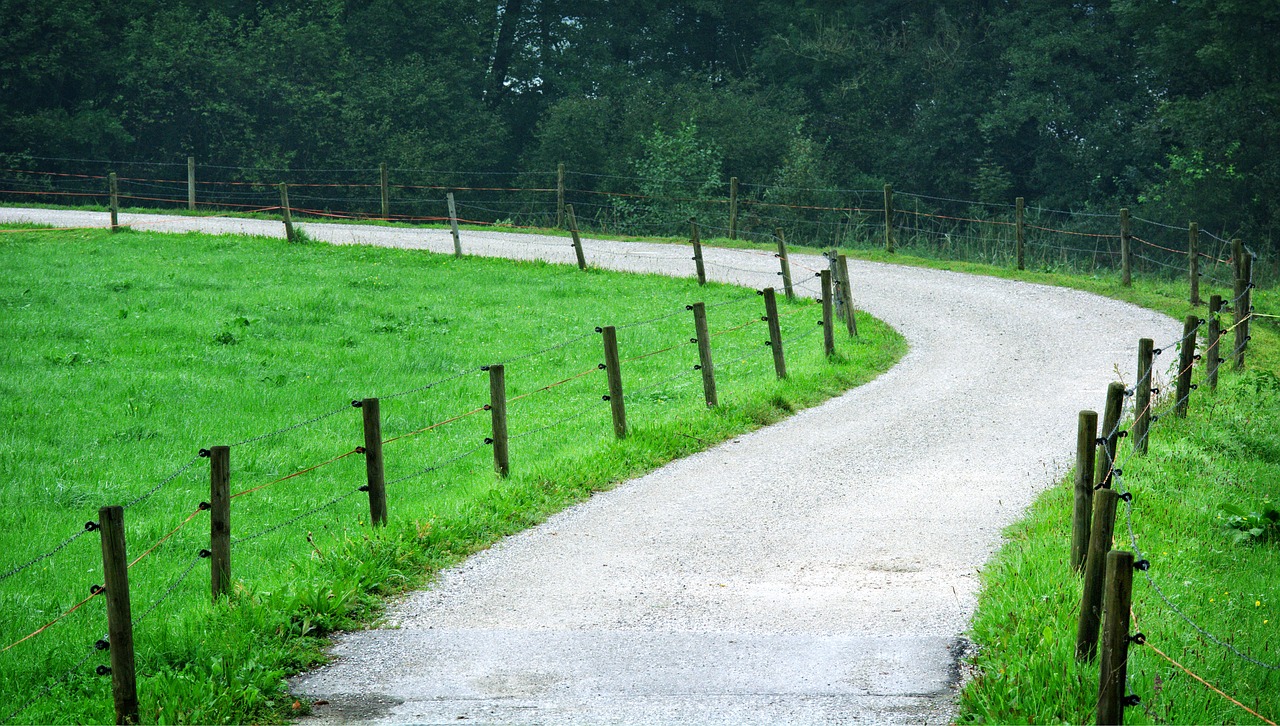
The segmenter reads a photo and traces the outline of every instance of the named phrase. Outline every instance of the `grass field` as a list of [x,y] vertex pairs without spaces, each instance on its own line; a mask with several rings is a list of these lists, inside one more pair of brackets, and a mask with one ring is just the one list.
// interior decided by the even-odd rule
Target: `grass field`
[[[676,279],[386,249],[285,244],[283,240],[87,231],[5,233],[0,239],[0,420],[0,611],[0,717],[20,722],[103,722],[113,720],[108,678],[92,672],[109,657],[91,647],[105,632],[103,597],[96,597],[30,640],[16,642],[86,598],[102,576],[97,534],[80,536],[49,558],[23,565],[77,534],[103,504],[123,504],[131,559],[148,552],[130,571],[143,719],[148,722],[277,722],[306,709],[283,691],[283,676],[320,661],[326,631],[374,619],[386,595],[421,583],[433,572],[596,491],[826,398],[885,371],[906,349],[900,337],[874,320],[859,320],[860,339],[840,341],[831,361],[822,356],[818,305],[807,299],[781,305],[790,379],[775,380],[758,298],[751,290]],[[212,445],[231,445],[233,512],[232,595],[211,606],[207,562],[196,553],[208,544],[208,465],[196,452]],[[389,527],[369,528],[362,456],[347,453],[363,442],[359,412],[350,400],[380,396],[388,480]],[[502,480],[491,471],[485,364],[506,364],[513,474]],[[619,442],[612,435],[597,326],[618,325],[630,436]],[[721,407],[704,407],[688,302],[707,302]]]

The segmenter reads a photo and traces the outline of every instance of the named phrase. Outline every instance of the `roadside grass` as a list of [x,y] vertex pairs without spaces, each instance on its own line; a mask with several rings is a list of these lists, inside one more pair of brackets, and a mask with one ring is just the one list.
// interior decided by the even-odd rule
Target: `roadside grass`
[[[835,358],[822,355],[818,305],[811,300],[780,301],[790,378],[775,380],[758,298],[751,290],[681,279],[369,247],[287,243],[278,239],[83,230],[8,232],[0,237],[0,421],[0,575],[77,533],[102,505],[128,503],[164,484],[124,512],[131,558],[173,533],[129,572],[144,722],[281,722],[307,710],[284,690],[283,676],[323,662],[326,633],[376,621],[386,597],[424,583],[440,569],[595,492],[826,399],[886,371],[906,350],[902,338],[876,320],[859,318],[860,339],[839,339]],[[106,632],[103,598],[95,598],[41,634],[0,654],[0,720],[37,698],[15,721],[60,723],[111,722],[110,679],[92,673],[109,658],[91,647]],[[52,557],[0,581],[0,649],[60,615],[102,581],[98,537],[90,533]],[[233,514],[232,555],[233,594],[211,605],[207,562],[196,555],[207,543],[208,466],[197,449],[231,444]],[[351,454],[313,472],[297,474],[363,444],[359,412],[351,399],[381,397],[385,446],[390,524],[370,529],[362,457]],[[499,361],[507,368],[512,474],[504,480],[493,474],[488,437],[488,375],[478,367]],[[622,441],[612,435],[597,325],[618,325],[630,434]],[[721,407],[703,406],[689,302],[707,303]],[[312,419],[310,424],[259,440],[254,437]],[[471,411],[451,424],[419,430]]]
[[[1280,346],[1274,318],[1254,318],[1245,372],[1226,362],[1217,392],[1209,391],[1198,364],[1188,419],[1166,415],[1153,424],[1148,457],[1131,456],[1123,443],[1120,452],[1123,488],[1133,492],[1131,511],[1123,503],[1118,514],[1114,548],[1133,550],[1130,527],[1141,555],[1153,563],[1148,573],[1134,573],[1133,632],[1143,632],[1152,647],[1130,646],[1128,692],[1141,696],[1142,705],[1125,709],[1127,723],[1259,723],[1256,718],[1207,688],[1154,652],[1155,647],[1266,718],[1276,719],[1280,708],[1280,536],[1238,538],[1223,504],[1259,513],[1280,503]],[[1074,648],[1080,597],[1080,578],[1068,568],[1072,482],[1070,475],[1042,495],[1022,520],[1005,532],[1008,542],[982,572],[983,586],[970,634],[978,649],[971,661],[971,679],[962,691],[960,723],[1092,723],[1098,690],[1098,666],[1075,662]],[[1114,279],[1046,276],[1040,281],[1071,286],[1131,301],[1180,318],[1193,312],[1186,300],[1185,282],[1136,280],[1133,288],[1121,288]],[[1276,313],[1276,289],[1258,289],[1253,300],[1257,313]],[[1170,387],[1172,349],[1157,361],[1158,387]],[[1189,621],[1272,669],[1250,663],[1200,633]],[[1230,350],[1234,336],[1223,340],[1223,352]],[[1172,405],[1166,392],[1161,409]],[[1097,392],[1100,411],[1104,391]]]

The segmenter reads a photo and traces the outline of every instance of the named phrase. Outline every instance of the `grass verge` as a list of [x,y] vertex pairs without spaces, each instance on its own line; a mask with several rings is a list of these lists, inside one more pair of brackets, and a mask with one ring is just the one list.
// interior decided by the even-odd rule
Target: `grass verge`
[[[781,303],[790,379],[775,380],[760,318],[762,304],[750,290],[687,280],[356,246],[292,245],[273,239],[87,231],[7,233],[0,240],[0,332],[0,481],[0,649],[0,717],[25,722],[110,722],[113,718],[108,679],[93,674],[108,658],[91,647],[106,629],[100,596],[24,643],[17,640],[63,614],[102,580],[96,534],[77,538],[50,558],[22,565],[77,533],[102,505],[124,503],[130,556],[150,552],[129,571],[144,722],[279,722],[306,710],[283,690],[283,676],[321,662],[326,632],[373,621],[387,595],[424,583],[432,573],[595,492],[672,460],[817,403],[888,369],[906,349],[902,339],[877,321],[860,319],[860,339],[840,342],[834,359],[822,355],[818,305],[809,299]],[[198,448],[231,444],[233,507],[232,594],[215,604],[209,603],[207,562],[196,553],[207,544],[208,470]],[[363,441],[359,413],[348,401],[380,396],[385,447],[390,526],[369,529],[362,457],[347,453]],[[497,361],[506,364],[512,476],[494,476],[487,436],[488,377],[479,367]],[[631,434],[621,442],[612,436],[596,325],[617,325]],[[688,302],[706,301],[722,406],[709,411],[703,404]]]
[[[1126,444],[1120,448],[1121,487],[1135,498],[1118,513],[1114,548],[1138,551],[1153,564],[1149,572],[1134,574],[1133,632],[1143,632],[1150,647],[1131,645],[1128,692],[1142,697],[1141,705],[1125,709],[1127,723],[1260,723],[1259,719],[1216,693],[1159,654],[1157,649],[1264,717],[1275,719],[1280,712],[1280,534],[1274,526],[1232,519],[1232,511],[1263,513],[1280,503],[1280,346],[1274,318],[1254,319],[1246,371],[1236,372],[1227,363],[1217,392],[1207,390],[1199,364],[1187,419],[1166,415],[1153,424],[1148,457],[1132,456]],[[1008,541],[986,568],[971,635],[979,650],[971,662],[973,677],[961,693],[961,723],[1092,723],[1097,701],[1099,675],[1097,663],[1077,663],[1074,652],[1082,583],[1068,566],[1072,493],[1070,475],[1039,498],[1023,520],[1006,531]],[[1109,279],[992,271],[997,274],[1074,287],[1124,299],[1179,317],[1207,311],[1187,304],[1185,284],[1145,280],[1125,289]],[[1260,313],[1275,313],[1275,290],[1255,290],[1254,307]],[[1158,359],[1158,386],[1170,389],[1168,369],[1174,350]],[[972,265],[930,264],[955,269]],[[1167,395],[1158,412],[1172,404]],[[1098,391],[1098,411],[1105,393]]]

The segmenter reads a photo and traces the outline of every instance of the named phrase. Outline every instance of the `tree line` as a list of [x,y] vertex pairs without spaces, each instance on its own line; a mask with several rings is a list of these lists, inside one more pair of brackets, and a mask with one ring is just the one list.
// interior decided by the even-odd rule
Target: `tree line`
[[693,149],[698,183],[736,176],[750,184],[873,190],[883,183],[941,197],[1004,203],[1019,195],[1046,207],[1086,211],[1140,205],[1167,220],[1249,238],[1258,247],[1275,250],[1280,210],[1280,159],[1271,151],[1280,133],[1280,4],[1245,0],[1115,0],[1111,2],[855,0],[687,0],[662,4],[635,0],[199,0],[0,0],[0,162],[19,169],[36,157],[183,161],[190,154],[208,164],[261,169],[401,167],[461,171],[553,171],[560,162],[579,172],[632,178],[652,169],[650,149],[673,138]]

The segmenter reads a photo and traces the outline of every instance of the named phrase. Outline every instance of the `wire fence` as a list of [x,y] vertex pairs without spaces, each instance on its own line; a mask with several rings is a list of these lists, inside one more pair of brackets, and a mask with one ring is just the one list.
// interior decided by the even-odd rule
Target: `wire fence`
[[[1023,264],[1027,269],[1095,274],[1120,272],[1127,247],[1133,275],[1165,279],[1190,276],[1189,228],[1133,215],[1087,209],[1073,211],[882,190],[803,188],[763,184],[711,184],[590,173],[579,171],[468,172],[402,168],[282,169],[32,157],[20,168],[0,169],[0,200],[13,204],[108,205],[110,173],[116,172],[120,205],[201,214],[224,212],[278,215],[282,203],[279,184],[288,184],[291,212],[300,218],[427,225],[456,223],[502,229],[567,229],[569,208],[583,232],[636,235],[682,236],[689,232],[687,220],[695,217],[710,236],[773,244],[780,235],[797,246],[873,250],[892,245],[895,250],[928,258],[1006,265]],[[1224,285],[1229,281],[1230,230],[1202,230],[1196,254],[1200,275]]]
[[[366,521],[360,503],[375,486],[373,476],[346,463],[370,456],[365,446],[343,446],[286,471],[266,472],[253,451],[298,447],[299,436],[310,442],[299,450],[311,457],[331,441],[330,430],[350,430],[363,401],[356,400],[257,435],[243,436],[225,448],[247,461],[233,478],[244,483],[221,496],[237,511],[235,536],[227,535],[227,544],[245,558],[257,547],[263,557],[279,557],[281,537],[291,540],[312,521],[336,523],[343,532],[352,520]],[[410,388],[383,394],[380,399],[390,405],[379,424],[378,452],[386,445],[385,470],[376,486],[389,488],[393,496],[405,487],[448,489],[494,479],[493,467],[482,454],[495,449],[498,428],[490,418],[497,403],[486,389],[493,366],[476,364]],[[571,423],[607,438],[610,413],[599,329],[503,357],[511,385],[500,400],[516,427],[502,443],[511,442],[514,460],[533,467],[553,460],[564,443],[556,433]],[[216,447],[203,448],[135,495],[123,497],[140,545],[126,570],[161,560],[130,579],[139,626],[181,593],[192,597],[191,576],[206,559],[214,566],[216,493],[212,504],[198,497],[203,460],[210,459],[208,476],[216,477]],[[20,581],[38,573],[32,582],[47,586],[51,577],[64,592],[39,592],[42,601],[64,602],[67,587],[84,588],[69,606],[54,606],[52,616],[24,627],[27,618],[15,617],[0,628],[0,659],[30,658],[33,652],[42,652],[41,672],[57,671],[5,718],[10,723],[62,685],[105,673],[84,670],[94,655],[32,650],[33,642],[50,632],[64,632],[57,642],[75,642],[78,633],[101,630],[103,586],[66,571],[68,564],[93,560],[94,551],[79,548],[100,525],[92,520],[45,551],[23,554],[0,575],[5,598],[31,592]],[[652,314],[616,325],[626,386],[626,404],[634,426],[689,407],[703,408],[698,352],[689,304],[657,304]],[[711,342],[721,360],[721,392],[760,378],[772,356],[753,329],[760,321],[756,291],[747,291],[713,302],[706,313],[716,331]],[[818,308],[810,299],[790,302],[781,321],[789,344],[807,338]],[[520,371],[553,371],[550,380],[524,380]],[[368,483],[354,486],[351,480],[367,478]],[[57,663],[72,664],[61,672]]]
[[[1161,580],[1193,581],[1188,573],[1170,572],[1161,577],[1162,562],[1153,562],[1151,553],[1144,554],[1134,514],[1142,505],[1128,483],[1133,473],[1126,474],[1145,452],[1146,445],[1159,422],[1186,415],[1194,392],[1209,378],[1208,369],[1243,355],[1248,336],[1237,336],[1238,330],[1247,326],[1254,316],[1251,300],[1252,282],[1244,282],[1241,290],[1213,315],[1234,313],[1234,321],[1230,326],[1215,325],[1217,337],[1209,341],[1201,334],[1208,319],[1199,319],[1179,338],[1152,349],[1154,359],[1169,353],[1179,353],[1179,358],[1164,367],[1165,376],[1158,377],[1161,368],[1153,363],[1125,394],[1125,399],[1138,400],[1137,392],[1150,391],[1152,395],[1145,407],[1131,406],[1127,419],[1119,419],[1112,429],[1100,433],[1097,443],[1101,455],[1106,455],[1108,443],[1127,437],[1136,428],[1133,422],[1146,418],[1149,428],[1133,438],[1132,446],[1103,461],[1103,471],[1096,488],[1112,488],[1117,492],[1124,511],[1125,539],[1136,561],[1135,566],[1149,589],[1163,606],[1193,631],[1199,643],[1213,646],[1219,656],[1235,659],[1247,665],[1269,671],[1280,671],[1280,662],[1268,662],[1238,645],[1239,634],[1216,633],[1196,620],[1165,591]],[[1151,635],[1139,633],[1128,639],[1143,646],[1173,666],[1189,675],[1219,697],[1269,724],[1274,723],[1165,653],[1151,641]],[[1201,384],[1190,383],[1200,360],[1205,363]],[[1129,669],[1125,692],[1132,693],[1133,669]],[[1127,705],[1140,703],[1140,695],[1125,696]],[[1236,340],[1230,356],[1219,356],[1230,345],[1232,338]],[[1126,423],[1134,428],[1124,430]]]

